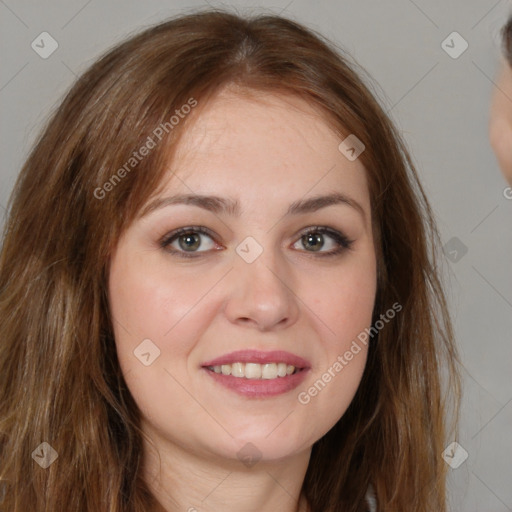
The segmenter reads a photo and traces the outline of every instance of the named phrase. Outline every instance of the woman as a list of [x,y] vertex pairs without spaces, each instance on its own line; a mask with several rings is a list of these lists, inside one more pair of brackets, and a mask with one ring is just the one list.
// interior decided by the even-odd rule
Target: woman
[[176,18],[146,30],[110,51],[77,81],[46,128],[24,166],[13,193],[0,264],[1,314],[1,478],[9,483],[4,501],[8,510],[139,511],[212,510],[277,511],[446,511],[445,466],[441,454],[447,443],[449,406],[440,375],[448,376],[448,390],[457,393],[456,349],[433,249],[438,242],[432,214],[406,148],[380,106],[340,52],[312,31],[279,16],[244,18],[220,11],[205,11]]
[[[489,128],[489,137],[492,149],[496,155],[499,165],[506,180],[512,186],[512,17],[511,15],[501,32],[503,40],[504,55],[501,59],[500,70],[497,82],[497,86],[494,91],[491,104]],[[506,197],[511,198],[509,188]]]

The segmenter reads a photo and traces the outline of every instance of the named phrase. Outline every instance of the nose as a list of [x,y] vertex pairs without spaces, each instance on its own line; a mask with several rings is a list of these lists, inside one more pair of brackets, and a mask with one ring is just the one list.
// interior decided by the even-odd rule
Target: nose
[[240,257],[236,256],[233,269],[229,274],[230,283],[229,290],[229,295],[225,309],[225,314],[231,322],[243,325],[250,325],[263,332],[279,328],[287,328],[297,322],[299,314],[299,300],[293,275],[286,263],[269,249],[265,249],[259,257],[251,263],[246,262]]

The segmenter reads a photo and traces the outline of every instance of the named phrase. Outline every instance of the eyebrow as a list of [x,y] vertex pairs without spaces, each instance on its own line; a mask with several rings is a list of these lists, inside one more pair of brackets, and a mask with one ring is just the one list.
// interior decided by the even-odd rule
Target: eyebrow
[[[156,210],[169,206],[183,204],[196,206],[212,212],[216,214],[221,214],[239,217],[241,213],[241,208],[239,200],[210,195],[183,194],[157,199],[147,205],[143,210],[140,216],[142,217]],[[355,209],[366,221],[366,216],[364,208],[356,200],[342,193],[333,193],[326,195],[320,195],[298,200],[291,203],[285,215],[287,216],[311,213],[332,205],[346,205]]]

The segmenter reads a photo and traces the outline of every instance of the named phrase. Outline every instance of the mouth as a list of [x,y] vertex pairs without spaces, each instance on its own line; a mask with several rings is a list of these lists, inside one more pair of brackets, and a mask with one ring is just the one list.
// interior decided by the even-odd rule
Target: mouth
[[302,358],[293,354],[281,351],[265,352],[249,350],[238,351],[204,363],[202,367],[214,381],[241,395],[252,397],[270,397],[290,391],[299,385],[304,379],[310,368],[309,362]]
[[259,379],[270,379],[283,378],[289,375],[293,375],[305,368],[298,368],[293,365],[290,365],[283,362],[274,362],[262,364],[254,363],[235,362],[237,363],[211,366],[205,367],[210,371],[224,375],[230,375],[236,378],[243,378],[252,380]]

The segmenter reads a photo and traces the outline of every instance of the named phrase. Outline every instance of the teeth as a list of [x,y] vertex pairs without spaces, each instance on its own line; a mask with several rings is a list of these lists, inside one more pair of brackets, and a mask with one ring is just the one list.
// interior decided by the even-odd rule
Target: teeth
[[245,368],[245,377],[249,379],[260,379],[262,375],[262,367],[260,364],[252,363],[246,363]]
[[[243,377],[245,376],[244,371],[245,365],[242,363],[235,363],[231,365],[231,375],[235,377]],[[225,365],[228,366],[230,365]]]
[[278,377],[284,377],[292,374],[296,372],[296,367],[282,362],[261,364],[255,363],[246,363],[239,362],[231,364],[225,364],[208,368],[218,374],[229,375],[240,378],[255,379],[274,379]]
[[275,363],[270,363],[262,365],[262,378],[265,379],[273,379],[277,377],[278,375],[277,368],[277,364]]
[[277,374],[279,377],[283,377],[287,375],[287,365],[284,363],[279,363],[277,366]]

